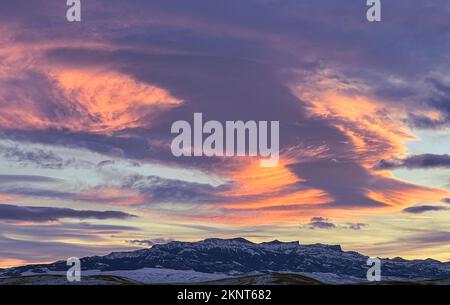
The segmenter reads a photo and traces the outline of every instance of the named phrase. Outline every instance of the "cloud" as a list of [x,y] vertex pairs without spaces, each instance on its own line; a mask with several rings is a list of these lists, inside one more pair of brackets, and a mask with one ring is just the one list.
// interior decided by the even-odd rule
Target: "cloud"
[[[207,236],[243,236],[259,238],[266,238],[273,237],[273,235],[268,235],[265,233],[276,229],[276,226],[260,225],[257,226],[243,227],[242,226],[238,227],[231,225],[225,226],[213,226],[197,224],[184,224],[172,223],[171,226],[175,226],[179,227],[183,229],[191,229],[197,231],[201,231],[203,235],[207,234]],[[262,231],[265,234],[261,234]]]
[[339,228],[344,229],[348,229],[358,231],[363,229],[363,228],[369,226],[366,224],[362,223],[358,223],[348,222],[344,225],[338,225],[332,222],[331,219],[323,217],[312,217],[309,223],[305,224],[304,227],[306,227],[310,229],[337,229]]
[[0,154],[5,158],[21,164],[26,164],[31,163],[39,166],[45,168],[60,168],[64,160],[52,152],[41,149],[25,150],[20,148],[16,146],[12,147],[9,147],[1,145],[0,148]]
[[97,165],[97,167],[102,167],[110,165],[114,165],[115,163],[115,161],[113,160],[106,160],[99,162]]
[[[21,265],[33,263],[49,263],[61,260],[65,260],[70,257],[81,257],[99,255],[105,255],[113,251],[129,251],[131,247],[125,247],[119,244],[111,245],[109,244],[105,245],[100,243],[106,241],[92,234],[91,237],[97,237],[92,239],[88,238],[87,234],[77,236],[74,234],[70,235],[70,231],[66,231],[67,235],[63,234],[54,234],[52,238],[48,238],[42,230],[34,229],[35,232],[27,236],[27,239],[21,238],[16,239],[12,236],[17,233],[12,230],[6,231],[12,234],[4,234],[0,235],[0,267],[2,267],[4,259],[15,259],[21,261],[15,265]],[[67,238],[73,238],[73,242],[60,242],[63,240],[67,240]],[[85,240],[91,242],[88,244],[80,243],[80,240]],[[51,230],[55,231],[55,228],[48,228],[47,230]]]
[[367,224],[361,223],[353,223],[349,222],[348,221],[346,229],[347,228],[353,230],[359,230],[363,229],[363,228],[368,226]]
[[437,252],[446,251],[450,241],[450,231],[440,230],[434,230],[418,229],[416,230],[410,230],[414,233],[405,235],[395,238],[390,241],[386,241],[372,245],[370,251],[376,255],[394,255],[398,256],[399,253],[409,254],[411,257],[416,257],[419,249],[431,249],[435,248]]
[[411,169],[419,169],[442,168],[450,168],[450,155],[446,154],[441,155],[433,154],[423,154],[419,155],[415,155],[408,157],[404,159],[400,159],[389,161],[384,160],[380,161],[376,168],[381,170],[390,169],[404,168]]
[[[87,13],[96,17],[76,28],[63,22],[60,27],[48,27],[48,22],[58,22],[57,12],[62,6],[26,4],[9,2],[0,13],[8,26],[0,39],[10,39],[0,55],[5,58],[5,70],[0,79],[1,104],[0,119],[4,137],[25,141],[82,148],[109,155],[120,153],[121,157],[199,170],[219,175],[233,184],[216,187],[204,184],[154,180],[152,184],[124,186],[120,191],[130,188],[137,189],[148,198],[139,203],[158,203],[177,214],[171,203],[185,204],[192,214],[200,211],[191,208],[196,202],[209,207],[212,212],[219,204],[241,208],[284,209],[283,217],[296,217],[300,206],[313,202],[341,209],[387,207],[394,196],[396,203],[404,205],[423,189],[371,172],[375,161],[401,154],[409,134],[400,124],[385,123],[396,111],[388,111],[402,98],[417,97],[419,89],[411,91],[417,82],[421,84],[430,67],[440,67],[446,72],[448,42],[441,20],[447,20],[441,7],[447,2],[438,0],[430,4],[408,5],[404,2],[389,3],[386,9],[399,17],[392,23],[385,23],[375,31],[361,16],[361,5],[356,0],[344,6],[334,1],[273,1],[224,2],[220,5],[211,5],[210,1],[200,0],[195,5],[176,0],[170,4],[163,0],[129,2],[110,1],[106,9],[100,1],[93,1]],[[253,168],[251,173],[246,171],[246,162],[216,158],[176,159],[170,153],[170,125],[176,120],[192,120],[192,113],[200,111],[210,120],[277,120],[281,121],[282,164],[269,172]],[[291,84],[294,80],[311,89],[315,87],[297,75],[316,75],[322,71],[331,71],[315,82],[325,85],[326,89],[355,94],[348,99],[322,98],[315,89],[310,96],[300,97],[293,93]],[[64,163],[41,152],[30,154],[14,150],[8,162],[31,162],[69,173]],[[19,188],[31,196],[46,196],[67,200],[81,197],[75,194]],[[320,107],[327,110],[335,105],[344,111],[311,111],[314,100],[325,101]],[[373,44],[378,40],[396,42],[387,56],[383,43]],[[418,24],[409,18],[418,14],[428,20],[425,24]],[[303,153],[304,148],[317,148],[307,159]],[[102,171],[109,167],[95,162]],[[40,14],[30,19],[30,10]],[[381,105],[375,97],[381,97],[386,105]],[[438,17],[430,19],[423,11]],[[270,208],[268,202],[279,201]],[[355,98],[356,92],[365,99]],[[120,9],[121,19],[115,18]]]
[[[281,132],[282,151],[301,151],[295,147],[301,139],[303,147],[317,147],[326,144],[328,154],[307,164],[299,157],[290,160],[289,170],[299,179],[306,182],[296,184],[297,191],[301,192],[307,187],[322,191],[332,198],[330,205],[342,207],[384,207],[385,203],[370,196],[371,192],[378,191],[372,173],[361,164],[364,160],[355,159],[356,151],[348,132],[327,118],[312,118],[308,112],[307,102],[294,95],[286,84],[289,78],[278,77],[287,54],[298,46],[285,45],[277,51],[273,51],[273,44],[264,45],[270,57],[281,65],[267,64],[263,61],[247,60],[245,56],[235,56],[241,52],[253,54],[256,50],[246,50],[231,42],[237,40],[245,45],[250,40],[267,37],[266,33],[257,33],[259,21],[252,17],[252,34],[229,30],[226,37],[217,34],[226,31],[226,26],[215,24],[214,19],[204,16],[208,21],[204,24],[187,22],[188,27],[192,26],[193,39],[189,42],[181,39],[187,49],[180,48],[174,53],[162,53],[150,48],[123,48],[113,44],[119,40],[132,46],[147,41],[150,46],[167,46],[168,41],[143,40],[137,41],[125,33],[121,37],[120,25],[104,39],[112,39],[107,47],[63,45],[45,49],[43,53],[46,63],[54,67],[54,75],[50,75],[63,97],[58,113],[60,120],[33,130],[23,130],[21,126],[9,126],[8,137],[15,137],[37,142],[66,144],[109,154],[120,149],[125,157],[168,163],[225,174],[239,171],[241,165],[215,158],[203,158],[184,160],[173,158],[169,150],[170,138],[168,134],[172,121],[180,119],[191,120],[193,111],[202,111],[207,118],[221,121],[233,119],[252,120],[280,120],[283,124]],[[161,93],[137,109],[129,109],[109,96],[121,83],[130,85],[123,88],[123,93],[140,96],[149,91]],[[239,200],[239,196],[227,197],[205,196],[207,191],[188,189],[182,186],[181,191],[175,191],[169,200],[215,202],[225,197]],[[223,39],[226,46],[238,46],[235,50],[225,49],[224,54],[217,55],[218,50],[202,43],[204,31],[211,32],[210,23],[216,26],[217,31],[207,35]],[[268,17],[274,29],[265,27],[270,33],[279,26],[273,16],[286,13],[255,2],[249,5]],[[156,117],[141,116],[158,104],[160,95],[177,107],[167,108]],[[153,188],[149,191],[155,199],[164,202],[171,195],[169,186],[158,190]],[[289,55],[297,69],[314,73],[318,65],[302,62]],[[108,83],[110,79],[115,86],[104,89],[97,80],[98,72],[106,69],[109,79],[100,83]],[[248,29],[245,18],[237,18],[239,30]],[[40,122],[54,116],[38,110]],[[52,101],[45,105],[40,102],[35,107],[53,110]],[[170,16],[176,18],[164,4],[157,2],[154,6],[161,7]],[[298,33],[283,25],[283,29],[294,36]],[[157,31],[172,32],[164,24]],[[137,6],[127,4],[127,10],[136,11]],[[362,133],[361,138],[370,139],[373,135]],[[193,13],[188,7],[182,5],[182,11]],[[384,138],[380,136],[374,142],[385,143]],[[258,197],[265,197],[278,192],[269,192]],[[346,9],[330,5],[347,13]],[[377,151],[384,151],[384,147],[380,145]],[[328,6],[324,14],[331,14]],[[357,123],[346,128],[357,128]],[[292,184],[286,184],[286,188],[292,189]],[[35,76],[27,82],[37,81]],[[85,106],[77,100],[87,101]],[[274,99],[278,102],[274,112]],[[238,114],[231,109],[240,109]],[[249,7],[243,10],[250,13]],[[322,43],[328,43],[325,38]],[[310,50],[313,55],[316,50]]]
[[[116,234],[123,231],[137,231],[141,230],[140,228],[132,226],[115,225],[101,224],[94,224],[86,222],[81,222],[79,223],[65,223],[61,225],[63,228],[68,229],[72,229],[85,230],[89,232],[99,232],[103,234],[105,234],[105,232],[112,234]],[[113,232],[115,233],[110,233]]]
[[[35,129],[42,130],[54,128],[69,131],[85,131],[102,134],[107,134],[129,128],[143,127],[149,125],[160,112],[182,102],[170,96],[168,92],[147,83],[140,82],[115,70],[108,70],[105,66],[98,71],[87,67],[83,69],[59,68],[55,66],[48,66],[49,70],[45,71],[38,65],[20,66],[15,62],[8,65],[9,61],[4,65],[13,70],[14,76],[0,77],[0,87],[2,91],[0,98],[0,127],[5,128],[15,128],[25,130]],[[39,56],[36,52],[30,56]],[[12,99],[16,103],[9,103]]]
[[450,204],[450,198],[443,198],[441,201],[445,203]]
[[322,159],[313,161],[290,165],[291,170],[306,180],[303,184],[307,186],[325,190],[329,193],[333,200],[329,205],[344,207],[358,206],[361,207],[381,207],[386,204],[369,197],[368,195],[371,189],[379,189],[374,182],[378,181],[371,174],[371,173],[358,163],[351,161],[342,161]]
[[[22,142],[19,146],[16,142],[15,145],[4,145],[0,144],[0,155],[7,160],[24,167],[37,167],[45,169],[64,169],[68,167],[79,168],[87,168],[95,166],[91,162],[84,160],[80,160],[76,158],[64,158],[51,150],[47,149],[27,147],[27,143],[24,146]],[[0,131],[0,139],[2,134]]]
[[328,221],[329,219],[322,217],[314,217],[309,221],[313,222],[317,222]]
[[159,244],[165,244],[170,242],[174,240],[173,239],[157,238],[156,239],[140,240],[126,240],[126,243],[132,244],[134,245],[150,247]]
[[0,204],[0,220],[25,221],[41,222],[56,221],[66,218],[85,219],[97,219],[101,220],[106,219],[123,219],[137,217],[134,215],[118,211],[103,211],[81,210],[75,210],[67,208],[41,207],[18,206],[14,205]]
[[227,184],[223,184],[218,186],[213,186],[209,184],[183,181],[182,180],[166,179],[155,176],[133,176],[135,177],[130,177],[123,187],[138,190],[140,194],[148,198],[150,203],[169,203],[173,202],[178,203],[196,203],[200,204],[205,203],[213,203],[228,200],[222,193],[230,189],[231,185]]
[[69,257],[80,257],[96,255],[105,255],[113,251],[128,251],[134,249],[129,246],[124,246],[123,240],[128,237],[130,233],[137,234],[141,229],[131,226],[114,225],[103,223],[102,224],[83,222],[66,221],[54,222],[38,222],[24,221],[16,222],[0,221],[0,264],[0,268],[6,266],[5,260],[11,259],[22,260],[15,266],[33,263],[44,263],[67,259]]
[[433,117],[420,114],[411,113],[409,117],[409,122],[417,128],[426,129],[439,129],[444,128],[449,126],[450,122],[450,86],[437,79],[430,78],[426,80],[433,86],[434,92],[432,93],[432,97],[428,98],[425,102],[428,106],[437,111],[439,115],[438,116],[434,115]]
[[334,223],[330,222],[330,220],[326,218],[320,217],[313,217],[312,219],[311,217],[310,223],[306,224],[306,228],[307,227],[310,229],[333,229],[337,227]]
[[1,194],[16,195],[23,197],[33,197],[49,199],[58,199],[68,201],[74,201],[90,203],[94,203],[116,205],[134,205],[142,203],[143,198],[142,198],[137,194],[129,190],[115,189],[110,189],[94,188],[87,191],[73,192],[67,192],[44,188],[30,187],[9,186],[7,187],[1,187],[0,190]]
[[19,182],[34,183],[45,183],[60,182],[60,179],[53,178],[49,177],[34,175],[0,175],[0,184],[6,184]]
[[421,206],[417,206],[409,207],[404,209],[403,212],[408,213],[419,214],[432,211],[442,211],[449,210],[449,208],[444,206],[437,206],[427,205],[423,205]]
[[445,245],[449,245],[450,243],[450,232],[448,231],[430,231],[430,232],[414,235],[416,236],[405,237],[404,240],[413,245],[415,245],[418,247],[424,246]]
[[[179,96],[190,102],[163,113],[147,129],[127,130],[131,137],[102,139],[95,140],[95,144],[100,140],[102,144],[113,141],[123,149],[127,157],[154,158],[161,162],[169,162],[192,168],[192,167],[224,174],[231,170],[235,172],[239,171],[240,164],[233,165],[233,161],[214,158],[174,159],[168,150],[168,138],[162,137],[163,131],[170,130],[170,123],[177,119],[192,120],[192,113],[201,109],[205,117],[222,121],[232,118],[246,120],[279,120],[283,122],[281,134],[282,150],[296,151],[295,146],[301,138],[302,147],[318,147],[327,142],[328,155],[324,156],[319,154],[310,162],[302,162],[301,158],[290,160],[288,168],[298,179],[306,182],[296,184],[298,192],[307,187],[322,190],[332,198],[330,205],[342,207],[384,207],[387,203],[374,198],[369,194],[384,192],[376,182],[382,179],[373,175],[355,156],[355,150],[350,138],[326,119],[311,119],[306,113],[303,101],[298,98],[277,80],[273,78],[273,72],[265,66],[237,59],[228,58],[224,59],[181,54],[173,55],[146,54],[127,51],[106,52],[102,56],[94,50],[61,49],[53,51],[49,56],[56,61],[66,62],[70,58],[75,58],[82,64],[104,60],[132,62],[134,65],[125,65],[126,72],[143,81],[160,84],[175,96]],[[158,147],[146,149],[145,138],[159,139],[167,151]],[[386,149],[380,144],[379,149],[363,152],[372,159]],[[391,180],[389,192],[404,186],[385,176],[384,180]],[[272,100],[279,100],[278,118],[274,116]],[[401,144],[397,143],[389,152],[394,153],[401,149]],[[230,108],[240,108],[239,118],[235,113],[230,113]],[[384,136],[379,136],[374,142],[385,143]],[[200,76],[208,73],[217,77],[205,79]],[[260,93],[249,89],[255,86],[263,88]],[[364,139],[371,139],[373,134],[361,134]],[[149,73],[144,65],[159,73]],[[232,78],[222,76],[230,73],[237,76]],[[98,149],[103,147],[90,145],[89,149]],[[139,144],[136,139],[141,139],[145,144]],[[188,85],[183,82],[187,79],[191,80]],[[136,141],[136,143],[125,143],[124,141]],[[187,60],[179,64],[182,57]],[[248,86],[240,86],[244,82]],[[170,71],[177,71],[176,75]],[[236,71],[244,73],[238,75]],[[285,187],[292,188],[292,184]],[[262,86],[255,83],[266,84]]]

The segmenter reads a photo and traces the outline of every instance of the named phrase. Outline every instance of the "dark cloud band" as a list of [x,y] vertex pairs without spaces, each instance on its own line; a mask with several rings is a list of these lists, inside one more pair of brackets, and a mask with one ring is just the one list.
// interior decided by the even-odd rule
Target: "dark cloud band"
[[415,155],[404,159],[388,161],[384,160],[380,161],[376,168],[379,169],[394,169],[398,168],[417,169],[445,168],[450,168],[450,155],[446,154],[442,155],[430,154],[422,154],[420,155]]
[[408,213],[419,214],[432,211],[443,211],[448,210],[448,207],[442,206],[423,205],[421,206],[415,206],[404,209],[403,212]]
[[87,219],[97,219],[101,220],[106,219],[123,219],[137,217],[134,215],[118,211],[104,211],[82,210],[77,210],[66,208],[40,207],[18,206],[14,205],[0,204],[0,220],[25,221],[33,221],[37,222],[56,221],[64,218]]

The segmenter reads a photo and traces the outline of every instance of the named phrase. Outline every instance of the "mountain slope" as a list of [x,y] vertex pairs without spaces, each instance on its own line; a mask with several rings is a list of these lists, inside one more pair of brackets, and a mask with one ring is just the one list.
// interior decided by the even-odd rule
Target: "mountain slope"
[[[76,285],[80,283],[75,282],[71,283],[67,281],[66,277],[62,275],[35,275],[33,276],[24,276],[4,278],[0,278],[0,285]],[[91,276],[83,277],[82,285],[138,285],[142,283],[125,278],[115,276],[105,275],[100,275],[96,276]]]
[[237,277],[233,277],[224,279],[205,282],[197,283],[203,285],[254,285],[322,285],[323,283],[312,278],[296,274],[290,274],[270,273],[272,274],[254,275]]

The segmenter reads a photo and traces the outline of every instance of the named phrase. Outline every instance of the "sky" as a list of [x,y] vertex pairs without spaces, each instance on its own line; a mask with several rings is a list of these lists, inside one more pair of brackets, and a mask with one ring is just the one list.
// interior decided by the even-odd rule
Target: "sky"
[[[431,258],[450,261],[450,75],[450,3],[446,0],[418,1],[396,0],[382,1],[382,22],[367,22],[365,1],[300,0],[193,0],[96,0],[82,1],[82,22],[66,21],[66,0],[3,0],[0,5],[0,268],[137,249],[174,240],[193,241],[214,237],[224,238],[243,237],[255,242],[275,240],[334,244],[375,257]],[[280,160],[276,167],[263,168],[256,157],[174,157],[171,152],[171,125],[178,120],[192,121],[194,112],[201,112],[205,120],[230,121],[280,121]]]

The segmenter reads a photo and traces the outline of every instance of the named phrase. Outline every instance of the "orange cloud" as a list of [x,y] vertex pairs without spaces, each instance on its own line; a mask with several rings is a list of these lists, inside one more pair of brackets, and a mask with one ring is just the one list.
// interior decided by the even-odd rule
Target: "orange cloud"
[[445,190],[425,187],[412,184],[393,178],[387,183],[382,185],[368,193],[368,197],[387,204],[394,207],[402,207],[425,202],[438,202],[443,198],[449,196],[450,192]]
[[356,81],[342,82],[339,77],[333,77],[333,71],[323,71],[309,78],[304,84],[291,86],[293,93],[306,103],[311,115],[326,119],[349,138],[349,149],[345,156],[335,156],[336,158],[343,157],[353,160],[367,169],[373,177],[371,183],[367,187],[368,191],[366,195],[372,199],[386,204],[390,206],[403,206],[426,201],[437,202],[446,195],[447,191],[419,186],[399,180],[389,171],[374,171],[373,168],[383,159],[389,160],[405,156],[407,152],[406,143],[418,139],[403,122],[406,112],[403,106],[385,102],[372,97],[368,86]]
[[108,205],[125,206],[130,206],[140,204],[146,201],[144,196],[140,195],[137,191],[124,189],[102,188],[98,188],[91,190],[86,194],[79,194],[77,198],[94,203],[101,204],[106,202]]
[[[36,44],[30,45],[11,42],[14,33],[10,29],[0,28],[0,33],[5,33],[0,42],[8,47],[0,49],[0,57],[2,61],[0,68],[0,128],[34,129],[62,128],[74,131],[86,131],[100,133],[108,133],[129,128],[148,126],[154,117],[168,108],[181,104],[183,101],[172,96],[167,90],[136,80],[130,76],[105,67],[89,68],[70,68],[58,66],[44,59],[42,53],[56,47],[66,47],[71,45],[64,42],[57,42],[50,44]],[[98,44],[88,44],[85,46],[100,49],[110,49],[110,46]]]
[[406,154],[406,142],[419,139],[401,122],[406,112],[402,105],[397,105],[380,100],[371,96],[369,86],[355,80],[341,81],[335,72],[326,69],[308,78],[301,84],[294,84],[290,86],[293,93],[307,104],[311,116],[316,116],[326,119],[348,137],[352,148],[349,152],[352,158],[367,168],[371,168],[381,160],[401,157]]
[[264,168],[260,166],[259,160],[248,158],[244,161],[230,173],[228,173],[228,178],[234,181],[232,189],[219,193],[223,197],[235,198],[235,201],[216,204],[220,212],[216,216],[213,210],[202,216],[201,210],[197,215],[188,216],[188,218],[201,221],[210,221],[215,223],[239,225],[252,225],[282,222],[286,224],[315,216],[317,205],[328,203],[332,200],[324,191],[306,187],[299,187],[299,183],[303,181],[291,172],[287,166],[293,161],[286,157],[282,157],[277,167]]
[[22,266],[28,264],[29,262],[22,260],[18,259],[6,258],[0,258],[0,268],[9,268],[13,267]]
[[[313,90],[293,88],[294,93],[309,104],[310,115],[325,118],[349,138],[348,152],[343,156],[332,156],[325,146],[313,148],[293,147],[284,152],[278,166],[273,168],[260,168],[256,162],[241,163],[237,170],[228,176],[235,182],[235,187],[223,194],[242,199],[221,205],[228,212],[224,215],[220,213],[208,219],[214,222],[241,225],[281,222],[291,223],[318,215],[338,218],[345,215],[345,211],[336,207],[326,207],[326,203],[334,201],[325,190],[301,187],[301,183],[305,181],[290,171],[288,167],[291,162],[302,162],[321,157],[349,158],[365,167],[373,178],[367,183],[365,196],[387,205],[377,210],[384,211],[427,201],[436,202],[449,195],[447,191],[419,186],[396,179],[389,170],[376,172],[372,169],[380,160],[403,156],[406,154],[406,142],[417,139],[402,122],[402,108],[397,109],[391,114],[387,114],[385,102],[361,95],[353,95],[345,93],[351,85],[338,83],[334,80],[323,78],[318,86],[324,90]],[[353,213],[369,209],[374,209],[369,207],[352,207]],[[367,88],[358,88],[361,93]],[[199,220],[207,217],[199,216]]]
[[82,122],[69,122],[65,125],[71,129],[95,132],[107,132],[129,128],[141,127],[149,124],[151,119],[164,107],[179,105],[181,101],[172,96],[166,90],[134,80],[129,76],[110,71],[71,70],[63,69],[53,74],[58,86],[75,111],[75,115]]
[[365,97],[359,96],[353,97],[335,93],[326,93],[321,96],[320,102],[313,102],[310,108],[312,115],[314,115],[327,118],[350,139],[353,148],[352,152],[355,158],[359,159],[364,167],[371,168],[381,160],[404,156],[406,152],[405,142],[417,139],[405,126],[386,113],[384,105],[376,101],[372,101]]
[[16,197],[17,196],[13,196],[8,194],[1,194],[0,192],[0,203],[4,203],[15,199]]
[[[0,113],[0,126],[6,128],[36,129],[51,128],[64,128],[74,131],[87,131],[101,133],[109,133],[113,131],[150,125],[151,119],[166,108],[182,102],[173,97],[165,90],[139,82],[126,75],[122,75],[116,72],[106,71],[60,70],[48,76],[54,86],[51,91],[55,109],[47,109],[53,106],[37,100],[28,92],[21,91],[11,92],[9,88],[3,92],[18,99],[17,103],[11,103],[8,96],[0,94],[0,102],[2,106]],[[54,116],[49,115],[47,111],[52,111]]]

